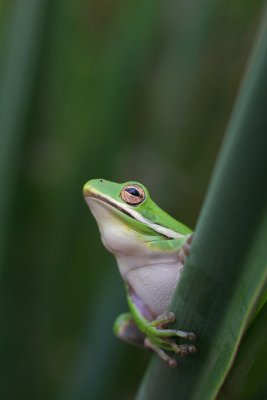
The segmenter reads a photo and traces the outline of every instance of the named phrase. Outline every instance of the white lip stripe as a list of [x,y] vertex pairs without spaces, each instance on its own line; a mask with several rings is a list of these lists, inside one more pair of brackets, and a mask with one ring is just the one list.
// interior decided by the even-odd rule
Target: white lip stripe
[[[121,203],[102,194],[101,195],[102,199],[107,199],[107,201],[124,210],[129,214],[136,220],[143,223],[148,226],[155,231],[167,237],[175,239],[179,239],[184,237],[185,235],[180,234],[170,229],[154,223],[152,223],[147,219],[145,218],[136,211],[129,207],[128,208],[126,204]],[[100,199],[98,196],[96,200],[100,200],[101,202],[101,197]],[[95,192],[96,193],[99,197],[99,192]],[[89,196],[87,197],[92,198],[94,197]],[[91,192],[94,193],[93,189]]]

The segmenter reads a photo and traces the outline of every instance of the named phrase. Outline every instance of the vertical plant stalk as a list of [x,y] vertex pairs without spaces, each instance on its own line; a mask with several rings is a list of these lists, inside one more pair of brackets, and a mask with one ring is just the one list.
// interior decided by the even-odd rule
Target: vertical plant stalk
[[174,399],[214,399],[233,363],[239,344],[248,322],[267,281],[267,246],[261,246],[260,256],[255,252],[259,239],[262,244],[262,237],[257,237],[257,232],[263,232],[266,219],[262,218],[266,210],[267,152],[267,115],[266,111],[267,97],[267,21],[266,14],[263,23],[263,29],[260,34],[234,111],[228,129],[227,137],[221,152],[196,230],[190,256],[186,263],[183,274],[170,309],[175,312],[179,329],[194,331],[198,337],[196,355],[179,360],[177,368],[172,370],[154,357],[139,391],[137,399],[155,400],[163,398]]

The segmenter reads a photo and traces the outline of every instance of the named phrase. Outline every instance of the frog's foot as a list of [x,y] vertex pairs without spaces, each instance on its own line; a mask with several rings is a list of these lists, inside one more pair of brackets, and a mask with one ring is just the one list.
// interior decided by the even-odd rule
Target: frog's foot
[[186,240],[178,254],[178,259],[182,266],[185,264],[186,259],[189,255],[190,253],[191,245],[193,237],[192,233],[190,236],[188,236],[187,240]]
[[168,355],[167,354],[163,349],[159,347],[155,344],[153,342],[149,337],[146,337],[144,341],[144,346],[149,349],[153,351],[165,362],[170,366],[168,367],[176,367],[177,363],[176,360]]
[[175,340],[176,337],[193,341],[196,340],[196,335],[193,333],[180,330],[173,329],[169,329],[167,325],[175,321],[175,316],[173,312],[168,312],[159,316],[154,320],[150,322],[145,331],[147,337],[145,340],[145,346],[150,348],[158,354],[162,360],[166,361],[170,366],[175,366],[176,364],[175,360],[167,355],[165,351],[170,351],[175,353],[181,356],[186,356],[190,354],[194,354],[196,351],[196,346],[189,344],[177,344]]
[[158,316],[155,320],[151,321],[149,325],[148,330],[150,332],[152,328],[152,332],[151,332],[153,336],[168,337],[178,337],[194,341],[196,340],[196,335],[193,333],[180,330],[170,329],[165,328],[166,325],[175,321],[176,320],[175,315],[173,312],[168,312]]
[[175,367],[177,364],[175,358],[169,356],[166,352],[167,351],[175,352],[174,353],[183,357],[196,352],[196,349],[194,345],[178,345],[173,339],[165,338],[156,338],[146,337],[144,341],[144,346],[149,349],[153,351],[165,362],[171,367]]
[[186,256],[188,256],[190,253],[191,244],[193,239],[193,234],[191,234],[187,239],[183,247],[183,250]]

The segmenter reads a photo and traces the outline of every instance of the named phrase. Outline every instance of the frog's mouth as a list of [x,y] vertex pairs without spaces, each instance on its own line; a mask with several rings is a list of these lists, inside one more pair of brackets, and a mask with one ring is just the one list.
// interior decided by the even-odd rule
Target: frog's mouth
[[97,192],[94,188],[89,188],[91,189],[86,188],[83,193],[86,201],[92,199],[92,198],[107,204],[131,218],[139,222],[144,224],[156,232],[164,236],[168,239],[179,239],[184,238],[185,235],[180,234],[174,231],[173,230],[152,222],[147,219],[141,215],[138,211],[134,209],[127,204],[120,203],[117,201]]
[[90,195],[87,194],[84,199],[88,198],[92,198],[103,202],[111,206],[131,218],[136,220],[130,212],[125,209],[118,203],[109,199],[109,198],[99,194],[96,192],[90,192]]

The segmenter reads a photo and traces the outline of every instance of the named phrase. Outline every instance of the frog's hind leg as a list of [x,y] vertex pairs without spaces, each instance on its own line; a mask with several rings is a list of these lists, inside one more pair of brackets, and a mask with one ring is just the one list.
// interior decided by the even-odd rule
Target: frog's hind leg
[[116,336],[120,338],[122,340],[135,345],[143,347],[146,347],[144,343],[145,337],[145,335],[141,332],[137,326],[134,321],[131,313],[125,313],[120,315],[119,315],[115,321],[113,329]]

